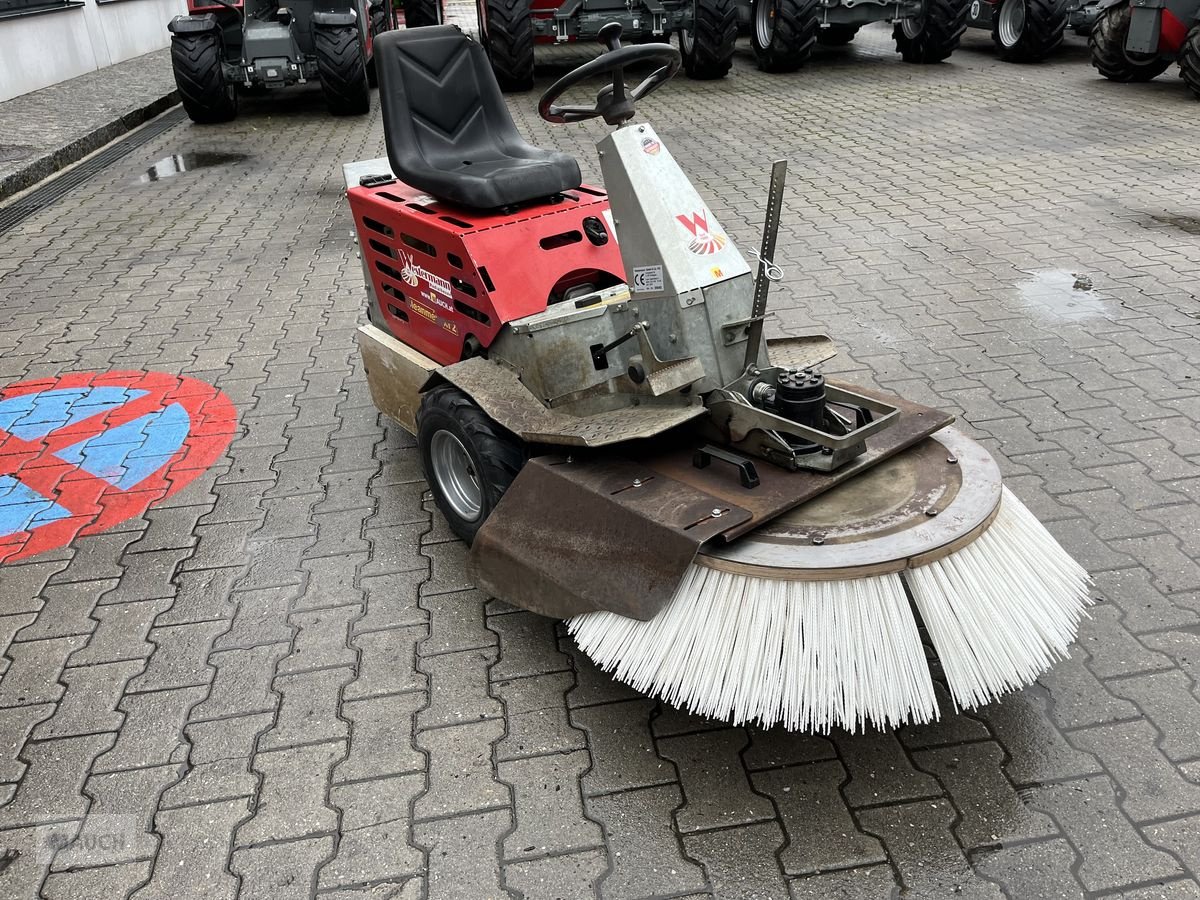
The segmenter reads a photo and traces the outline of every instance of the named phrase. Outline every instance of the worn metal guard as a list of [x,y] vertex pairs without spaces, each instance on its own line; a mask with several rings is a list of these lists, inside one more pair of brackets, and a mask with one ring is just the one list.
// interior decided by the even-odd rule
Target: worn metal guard
[[669,600],[702,543],[730,527],[746,524],[752,513],[731,503],[714,501],[708,494],[655,472],[644,465],[619,459],[576,461],[569,457],[543,456],[527,463],[475,538],[469,558],[475,583],[489,594],[547,616],[563,619],[584,611],[606,609],[638,619],[649,619]]

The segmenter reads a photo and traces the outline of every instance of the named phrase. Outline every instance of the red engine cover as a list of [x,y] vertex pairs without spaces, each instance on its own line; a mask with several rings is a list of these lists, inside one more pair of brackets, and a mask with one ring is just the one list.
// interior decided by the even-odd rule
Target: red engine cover
[[[484,348],[490,345],[505,323],[545,310],[552,296],[586,282],[602,288],[624,280],[623,267],[612,227],[606,193],[588,186],[566,193],[562,200],[524,207],[513,213],[468,210],[441,202],[399,181],[378,187],[355,187],[347,191],[363,256],[388,327],[396,337],[442,365],[462,360],[467,340],[473,336]],[[598,247],[585,236],[583,221],[590,216],[601,220],[610,239]]]

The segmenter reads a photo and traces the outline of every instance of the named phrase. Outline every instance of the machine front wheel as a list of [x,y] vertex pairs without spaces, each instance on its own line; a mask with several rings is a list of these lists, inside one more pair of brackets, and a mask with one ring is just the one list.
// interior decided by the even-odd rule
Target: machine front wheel
[[1122,83],[1150,81],[1169,68],[1170,60],[1161,58],[1154,54],[1136,54],[1128,52],[1125,47],[1130,23],[1131,11],[1127,3],[1105,9],[1095,23],[1089,36],[1089,43],[1092,65],[1107,79]]
[[1179,60],[1181,75],[1184,81],[1195,96],[1200,100],[1200,25],[1195,25],[1189,32],[1180,53]]
[[222,69],[222,47],[220,35],[215,32],[175,35],[171,41],[171,52],[174,75],[184,109],[192,120],[199,124],[211,124],[229,121],[236,117],[238,106],[236,86],[226,81]]
[[1034,62],[1041,61],[1062,43],[1067,24],[1066,0],[1002,0],[993,17],[992,37],[1002,59],[1012,62]]
[[411,28],[444,24],[444,12],[442,0],[405,0],[403,7],[405,18],[405,28]]
[[336,116],[361,115],[367,113],[370,107],[369,85],[361,39],[356,26],[339,27],[318,27],[313,29],[314,48],[317,61],[319,78],[330,113]]
[[842,46],[853,41],[861,26],[845,24],[832,24],[823,28],[818,32],[817,39],[822,45],[831,46]]
[[438,507],[445,517],[452,532],[468,544],[472,543],[477,532],[513,481],[526,461],[527,451],[525,443],[496,424],[463,391],[444,383],[423,394],[417,417],[419,451],[426,476]]
[[534,86],[534,40],[530,0],[477,0],[481,43],[486,49],[493,71],[502,90],[509,91],[528,91]]
[[724,77],[731,68],[737,33],[737,9],[736,0],[693,0],[693,26],[679,30],[679,43],[684,69],[689,77],[700,80],[710,80]]
[[893,35],[897,49],[905,62],[920,63],[935,63],[943,61],[950,56],[957,47],[967,25],[969,0],[926,0],[922,13],[918,18],[897,21],[894,26]]
[[751,35],[753,48],[759,69],[770,72],[784,72],[793,71],[802,66],[810,57],[818,37],[819,22],[818,13],[818,0],[756,0],[753,7]]

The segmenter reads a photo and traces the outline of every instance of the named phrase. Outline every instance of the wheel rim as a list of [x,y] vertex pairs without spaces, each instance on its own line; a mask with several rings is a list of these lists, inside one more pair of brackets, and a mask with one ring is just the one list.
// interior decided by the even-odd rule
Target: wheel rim
[[1021,38],[1024,28],[1026,16],[1025,0],[1005,0],[1000,9],[998,23],[999,36],[1002,44],[1006,48],[1015,46]]
[[904,36],[910,40],[914,40],[921,35],[924,25],[924,11],[920,16],[901,20],[901,26]]
[[755,6],[755,36],[760,47],[768,47],[772,43],[775,28],[776,6],[774,0],[759,0]]
[[473,522],[479,518],[482,510],[482,491],[474,465],[466,448],[456,435],[446,430],[439,430],[431,438],[430,452],[433,474],[442,495],[455,514],[464,521]]
[[691,55],[694,44],[693,31],[695,27],[697,12],[696,4],[692,3],[692,28],[680,28],[680,48],[682,53]]

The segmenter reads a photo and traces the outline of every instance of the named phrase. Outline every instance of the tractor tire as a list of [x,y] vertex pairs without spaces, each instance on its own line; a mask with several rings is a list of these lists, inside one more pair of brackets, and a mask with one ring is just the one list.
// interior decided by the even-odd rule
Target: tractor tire
[[1180,51],[1179,61],[1181,76],[1185,83],[1195,96],[1200,100],[1200,24],[1191,28]]
[[318,75],[329,111],[334,116],[364,115],[370,110],[370,92],[362,42],[357,26],[313,27],[313,43],[318,66]]
[[404,0],[403,7],[405,18],[405,29],[444,24],[444,12],[442,0]]
[[751,40],[758,67],[767,72],[790,72],[800,68],[810,57],[817,41],[819,27],[818,0],[755,0],[752,10]]
[[897,49],[905,62],[926,64],[941,62],[948,58],[958,46],[961,37],[966,29],[970,0],[926,0],[923,13],[919,20],[903,20],[895,22],[893,34]]
[[526,91],[532,89],[534,82],[534,42],[530,0],[478,0],[477,6],[481,40],[487,52],[493,71],[503,91]]
[[832,24],[818,30],[817,42],[826,46],[843,46],[853,41],[860,29],[859,25],[837,24]]
[[175,35],[171,40],[171,53],[174,76],[183,106],[191,120],[198,124],[213,124],[229,121],[236,117],[238,106],[237,86],[226,81],[222,70],[223,48],[219,32]]
[[1002,59],[1011,62],[1040,62],[1062,44],[1068,20],[1065,0],[1002,0],[993,17],[992,38]]
[[737,34],[737,13],[736,0],[693,0],[693,26],[691,30],[681,29],[679,35],[680,48],[684,69],[689,77],[699,80],[709,80],[723,78],[730,71]]
[[1129,54],[1125,48],[1131,13],[1128,3],[1104,9],[1094,25],[1088,41],[1092,64],[1105,78],[1119,83],[1142,82],[1152,80],[1168,68],[1171,60],[1160,58],[1155,54]]
[[422,396],[417,416],[417,442],[425,475],[439,510],[443,513],[452,532],[469,545],[525,463],[528,451],[524,442],[491,420],[468,395],[452,385],[444,384],[433,388]]
[[375,60],[374,43],[380,35],[395,28],[395,13],[390,0],[382,0],[384,1],[369,7],[372,42],[372,55],[367,64],[368,84],[373,88],[378,86],[377,68]]

